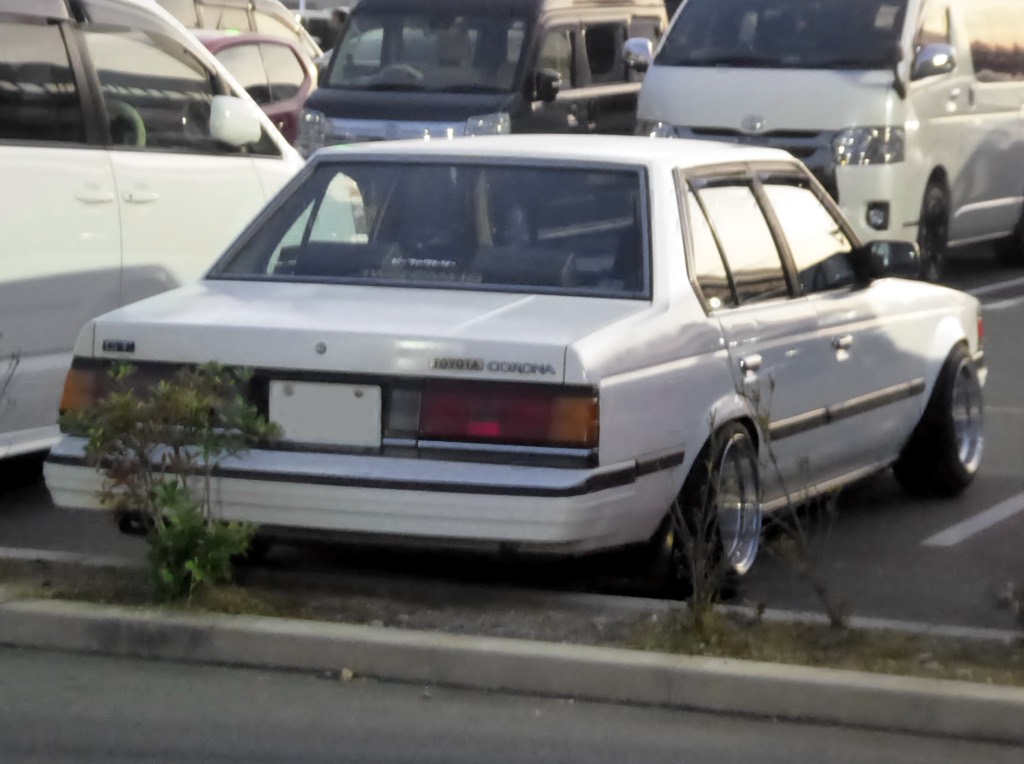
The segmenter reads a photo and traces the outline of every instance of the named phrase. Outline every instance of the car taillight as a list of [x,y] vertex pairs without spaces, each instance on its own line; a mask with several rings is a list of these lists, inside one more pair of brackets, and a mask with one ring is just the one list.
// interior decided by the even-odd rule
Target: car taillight
[[595,448],[598,440],[598,399],[592,391],[568,391],[563,388],[540,388],[517,385],[463,385],[431,384],[424,389],[421,402],[419,436],[426,440],[477,442],[554,447]]
[[82,411],[91,408],[108,393],[110,379],[107,366],[82,363],[76,358],[66,377],[60,407],[61,413],[72,411]]
[[985,332],[984,325],[984,321],[983,317],[979,313],[977,320],[978,346],[980,348],[984,347]]

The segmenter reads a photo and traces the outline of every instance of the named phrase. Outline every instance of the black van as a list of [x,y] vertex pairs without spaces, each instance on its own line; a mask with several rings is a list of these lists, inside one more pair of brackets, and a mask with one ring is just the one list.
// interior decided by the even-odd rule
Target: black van
[[307,154],[325,144],[413,137],[442,137],[520,132],[632,133],[634,128],[639,76],[625,65],[622,45],[630,37],[647,37],[656,42],[668,24],[663,0],[361,0],[347,21],[317,91],[307,101],[298,147]]

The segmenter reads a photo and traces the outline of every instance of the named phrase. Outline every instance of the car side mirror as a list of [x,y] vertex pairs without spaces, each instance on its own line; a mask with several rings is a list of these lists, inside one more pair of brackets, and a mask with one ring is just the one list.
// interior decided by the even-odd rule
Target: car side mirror
[[210,114],[210,135],[216,140],[238,148],[260,141],[262,126],[252,103],[235,96],[215,95],[212,100]]
[[623,50],[624,59],[627,66],[633,70],[642,73],[648,70],[653,60],[653,45],[651,40],[642,37],[638,38],[630,38],[624,43]]
[[916,54],[911,69],[911,80],[914,81],[933,76],[952,72],[956,65],[956,56],[954,48],[950,45],[942,43],[924,45]]
[[917,243],[902,241],[873,241],[855,251],[859,265],[857,269],[862,281],[867,282],[879,278],[890,277],[917,278],[920,274],[920,251]]
[[535,99],[547,103],[553,102],[556,98],[561,89],[562,83],[562,79],[561,74],[555,69],[542,68],[535,73],[534,92]]

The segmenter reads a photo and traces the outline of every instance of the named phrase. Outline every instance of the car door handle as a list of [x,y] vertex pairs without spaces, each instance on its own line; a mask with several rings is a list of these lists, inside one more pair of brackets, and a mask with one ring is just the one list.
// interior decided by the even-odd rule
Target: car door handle
[[115,198],[114,193],[109,191],[103,191],[99,189],[84,189],[76,194],[76,199],[86,204],[99,204],[112,202]]
[[747,373],[753,373],[758,371],[761,367],[763,360],[761,355],[757,354],[753,354],[744,357],[740,360],[739,365],[742,372]]
[[147,191],[134,191],[130,192],[126,192],[123,197],[126,202],[136,204],[143,204],[155,202],[160,198],[158,193]]
[[958,101],[962,93],[962,89],[958,87],[950,91],[949,98],[950,101]]
[[853,335],[848,334],[835,337],[832,340],[832,346],[834,350],[839,351],[849,350],[852,346],[854,341]]

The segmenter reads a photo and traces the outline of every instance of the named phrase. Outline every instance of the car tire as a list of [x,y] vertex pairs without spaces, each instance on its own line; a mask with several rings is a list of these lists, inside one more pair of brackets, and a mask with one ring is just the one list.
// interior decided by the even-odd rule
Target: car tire
[[659,595],[675,599],[687,599],[693,592],[689,545],[684,540],[702,532],[713,546],[710,564],[720,568],[717,583],[719,599],[731,599],[735,594],[739,577],[747,572],[756,558],[761,538],[760,476],[757,451],[749,432],[740,423],[729,423],[718,430],[700,452],[683,485],[675,505],[649,544],[649,577]]
[[949,216],[950,202],[945,186],[937,180],[933,180],[928,183],[923,198],[918,231],[918,243],[920,250],[920,267],[919,278],[931,282],[938,282],[944,274],[948,244]]
[[26,488],[39,482],[42,476],[44,462],[48,452],[21,455],[0,460],[0,496],[4,492]]
[[979,468],[984,445],[983,426],[983,403],[981,385],[973,362],[965,346],[961,344],[953,349],[944,363],[925,411],[893,468],[897,480],[908,494],[923,497],[950,497],[959,494],[972,482]]

